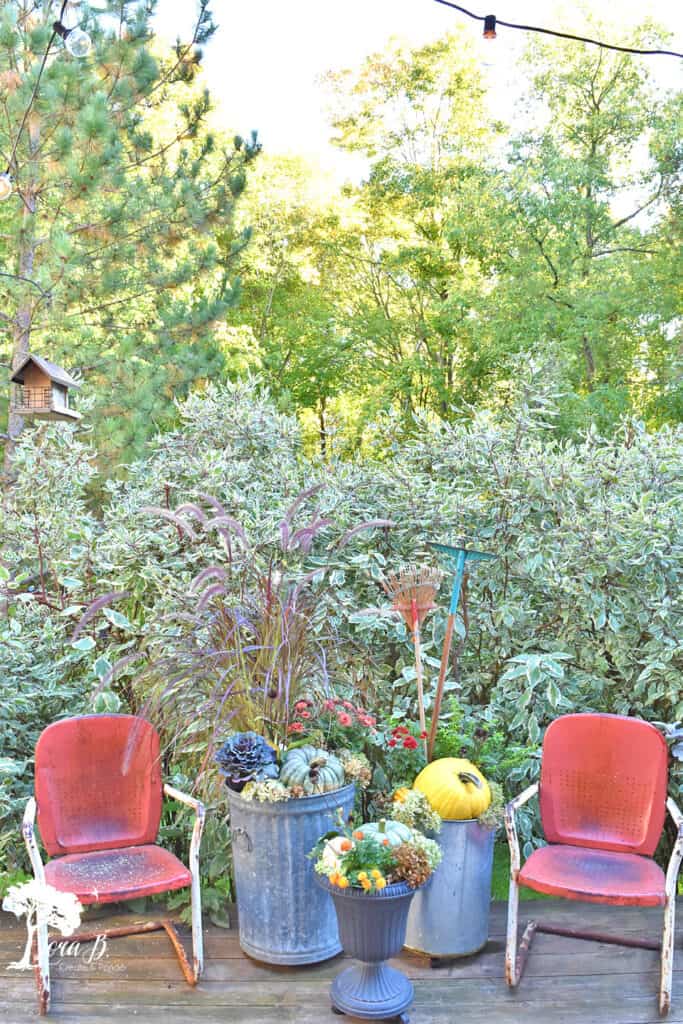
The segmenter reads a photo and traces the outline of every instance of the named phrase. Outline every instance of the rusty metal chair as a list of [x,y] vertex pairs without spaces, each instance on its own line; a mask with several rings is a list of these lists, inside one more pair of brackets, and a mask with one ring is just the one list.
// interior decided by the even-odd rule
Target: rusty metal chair
[[[540,814],[547,845],[533,852],[522,868],[514,812],[539,792],[539,784],[532,785],[506,806],[506,827],[511,859],[506,956],[506,981],[511,988],[518,986],[534,934],[538,932],[661,951],[660,1013],[668,1013],[671,1000],[675,905],[678,873],[683,855],[683,816],[672,798],[667,799],[668,752],[663,735],[653,726],[639,719],[607,714],[574,714],[559,718],[547,728],[543,745],[540,787]],[[663,940],[658,942],[579,931],[541,922],[529,921],[517,950],[519,886],[543,893],[579,901],[626,906],[660,906],[664,908]],[[677,838],[665,874],[652,858],[661,834],[667,808],[677,828]]]
[[[42,731],[35,752],[35,795],[27,803],[23,823],[23,833],[35,878],[63,892],[73,892],[82,904],[109,903],[148,896],[191,886],[193,963],[190,967],[176,931],[169,919],[121,927],[98,933],[107,937],[164,929],[172,941],[188,984],[195,985],[203,969],[203,951],[199,871],[199,851],[205,811],[201,802],[161,783],[159,734],[147,720],[127,715],[90,715],[58,721]],[[156,844],[162,805],[162,793],[195,809],[189,869],[172,854]],[[50,1003],[49,944],[46,924],[37,930],[37,971],[40,1013],[45,1015]],[[42,844],[51,859],[43,865],[34,832],[36,813]],[[95,932],[71,936],[70,942],[95,940]]]

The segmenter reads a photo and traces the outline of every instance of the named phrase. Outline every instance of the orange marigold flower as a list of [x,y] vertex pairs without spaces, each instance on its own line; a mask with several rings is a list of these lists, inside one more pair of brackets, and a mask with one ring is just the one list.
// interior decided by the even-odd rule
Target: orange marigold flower
[[352,849],[353,845],[352,841],[348,838],[344,838],[339,845],[342,852],[346,852]]
[[357,830],[352,833],[354,839],[361,840],[365,837],[364,836],[363,832],[361,830]]

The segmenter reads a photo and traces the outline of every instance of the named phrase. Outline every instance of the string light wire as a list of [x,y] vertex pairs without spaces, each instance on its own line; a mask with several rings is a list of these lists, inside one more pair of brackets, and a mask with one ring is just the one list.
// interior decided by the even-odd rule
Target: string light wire
[[61,24],[69,0],[63,0],[58,20],[55,23],[42,59],[38,73],[29,102],[25,110],[17,132],[7,166],[6,174],[10,173],[15,162],[18,145],[29,115],[37,96],[40,81],[48,59],[53,42],[58,34],[56,26]]
[[[496,18],[495,25],[530,32],[534,32],[597,46],[601,48],[626,53],[644,56],[653,56],[657,55],[672,56],[683,59],[683,54],[673,51],[657,49],[657,50],[633,48],[610,43],[594,39],[537,26],[512,23]],[[474,13],[463,7],[448,0],[433,0],[437,3],[457,11],[476,21],[486,22],[487,18],[492,19],[491,15],[485,16]]]

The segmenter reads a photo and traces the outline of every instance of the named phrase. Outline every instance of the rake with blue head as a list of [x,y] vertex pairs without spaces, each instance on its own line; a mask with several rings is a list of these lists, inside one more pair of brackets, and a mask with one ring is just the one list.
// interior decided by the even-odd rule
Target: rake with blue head
[[455,574],[452,587],[450,606],[443,646],[440,668],[433,708],[427,748],[428,760],[431,760],[436,735],[451,647],[453,631],[464,578],[468,564],[494,559],[495,555],[462,546],[455,546],[429,541],[428,546],[444,555]]

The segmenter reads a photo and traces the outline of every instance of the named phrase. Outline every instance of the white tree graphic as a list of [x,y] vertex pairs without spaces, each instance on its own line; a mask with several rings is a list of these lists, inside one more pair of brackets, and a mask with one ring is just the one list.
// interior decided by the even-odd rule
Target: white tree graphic
[[82,906],[74,894],[61,892],[46,883],[34,879],[9,888],[2,904],[4,910],[15,914],[16,918],[26,915],[27,941],[21,960],[8,964],[8,969],[27,970],[32,969],[31,954],[34,936],[39,926],[44,925],[58,929],[63,936],[71,936],[81,923]]

